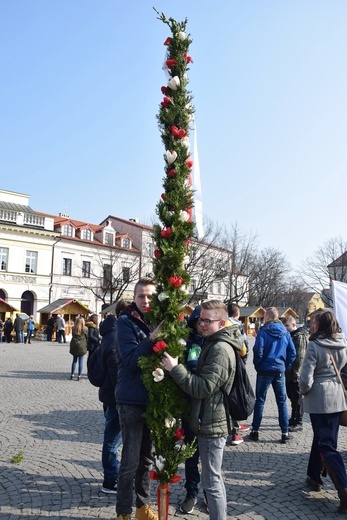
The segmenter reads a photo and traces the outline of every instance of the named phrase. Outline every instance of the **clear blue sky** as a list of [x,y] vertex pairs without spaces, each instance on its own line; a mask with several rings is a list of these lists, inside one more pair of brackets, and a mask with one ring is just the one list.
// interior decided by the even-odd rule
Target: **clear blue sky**
[[110,213],[127,219],[137,217],[149,223],[160,195],[164,168],[163,150],[156,119],[165,77],[161,69],[165,50],[163,43],[170,30],[157,19],[152,6],[179,20],[189,18],[188,29],[194,41],[190,49],[194,62],[191,67],[189,87],[194,96],[198,131],[204,214],[212,220],[227,224],[237,221],[242,229],[259,233],[262,247],[269,246],[282,249],[294,266],[311,253],[325,240],[338,235],[347,236],[347,0],[342,0],[174,0],[1,0],[0,7],[1,80],[0,85],[0,188],[29,194],[33,209],[55,214],[66,212],[73,218],[98,223]]

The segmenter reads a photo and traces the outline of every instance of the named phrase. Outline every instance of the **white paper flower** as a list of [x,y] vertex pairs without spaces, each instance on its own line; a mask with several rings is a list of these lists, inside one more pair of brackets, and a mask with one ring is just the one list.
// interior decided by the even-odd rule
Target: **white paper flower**
[[158,300],[161,302],[168,298],[170,296],[165,292],[161,292],[163,293],[159,293],[158,296]]
[[179,341],[179,342],[182,346],[186,346],[186,341],[185,340],[181,338]]
[[159,455],[159,457],[155,456],[154,463],[155,461],[155,465],[159,472],[161,472],[164,468],[166,460],[162,455]]
[[186,39],[186,35],[185,32],[181,31],[177,34],[177,35],[179,39],[180,40],[182,41]]
[[175,91],[177,90],[177,89],[180,85],[180,80],[178,76],[175,76],[170,79],[169,79],[167,83],[169,88],[170,88]]
[[169,165],[173,164],[177,157],[177,155],[176,151],[172,151],[172,152],[169,150],[166,151],[166,158]]
[[154,378],[154,382],[159,382],[163,380],[165,375],[163,370],[160,368],[156,368],[152,373],[152,374]]
[[167,418],[165,420],[165,424],[166,428],[172,428],[174,427],[176,423],[176,419],[174,418],[171,419]]
[[186,147],[189,152],[190,148],[190,141],[188,136],[185,136],[185,137],[181,139],[181,143]]
[[180,220],[184,222],[187,222],[189,219],[189,215],[187,211],[183,210],[181,210],[179,216]]

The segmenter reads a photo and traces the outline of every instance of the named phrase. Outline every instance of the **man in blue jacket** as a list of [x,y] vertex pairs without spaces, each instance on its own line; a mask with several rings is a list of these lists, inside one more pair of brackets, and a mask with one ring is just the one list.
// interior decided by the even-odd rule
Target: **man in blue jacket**
[[253,362],[257,372],[256,389],[256,400],[253,417],[252,430],[250,434],[250,439],[257,442],[259,438],[259,430],[261,423],[267,392],[271,384],[276,397],[279,419],[279,423],[282,433],[281,441],[284,445],[288,440],[289,423],[288,412],[286,401],[287,398],[285,380],[285,374],[286,370],[294,361],[296,357],[296,351],[290,335],[278,317],[278,310],[274,307],[270,307],[266,309],[264,317],[264,325],[259,329],[253,349]]
[[143,417],[148,399],[148,395],[141,377],[141,370],[137,362],[141,356],[149,355],[152,351],[155,339],[160,330],[160,326],[151,332],[144,318],[155,289],[154,281],[149,278],[142,278],[136,284],[134,294],[134,300],[121,314],[117,323],[117,330],[118,343],[117,347],[118,379],[116,390],[116,400],[120,421],[123,443],[121,462],[118,477],[117,502],[116,506],[117,520],[131,520],[133,497],[133,485],[135,485],[136,503],[135,519],[140,520],[157,520],[157,516],[149,505],[149,499],[150,477],[149,472],[152,461],[152,443],[149,430]]

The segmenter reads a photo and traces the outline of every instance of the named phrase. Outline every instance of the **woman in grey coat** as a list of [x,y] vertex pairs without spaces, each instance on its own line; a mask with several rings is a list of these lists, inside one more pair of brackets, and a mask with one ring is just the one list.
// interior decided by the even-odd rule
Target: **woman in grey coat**
[[344,389],[340,383],[330,356],[330,352],[339,371],[347,364],[347,342],[335,317],[331,310],[316,314],[313,318],[313,325],[303,364],[299,382],[300,390],[304,397],[303,406],[304,412],[309,412],[313,431],[313,439],[307,472],[307,484],[316,491],[320,490],[322,483],[321,477],[322,469],[327,471],[337,490],[340,501],[339,512],[347,512],[347,483],[346,472],[343,460],[337,449],[337,443],[341,414],[347,407],[344,393]]

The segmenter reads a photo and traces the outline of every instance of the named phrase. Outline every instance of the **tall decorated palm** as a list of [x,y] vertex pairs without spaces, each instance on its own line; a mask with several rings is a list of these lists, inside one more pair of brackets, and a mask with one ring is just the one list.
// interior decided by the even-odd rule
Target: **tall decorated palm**
[[[165,486],[174,480],[179,464],[192,455],[196,449],[195,445],[184,445],[184,432],[180,426],[180,418],[187,413],[187,403],[182,392],[159,365],[165,350],[171,355],[182,359],[188,331],[184,317],[186,303],[188,299],[186,290],[191,280],[185,268],[189,251],[189,245],[194,226],[192,219],[193,195],[191,184],[192,157],[190,153],[189,126],[193,118],[194,110],[191,103],[191,95],[187,89],[188,81],[187,73],[191,59],[188,52],[192,41],[186,31],[187,19],[183,22],[178,22],[172,18],[167,19],[164,14],[156,11],[159,19],[169,26],[172,35],[163,42],[167,49],[167,54],[164,66],[167,77],[167,84],[161,87],[163,97],[159,107],[158,122],[165,150],[164,154],[165,170],[163,181],[163,192],[156,209],[161,224],[154,226],[155,248],[154,269],[157,292],[152,301],[148,316],[155,324],[162,322],[162,331],[160,339],[154,346],[152,355],[141,358],[140,363],[143,370],[144,382],[149,394],[149,402],[145,416],[153,437],[155,453],[155,475],[160,485]],[[166,517],[159,506],[159,519]]]

